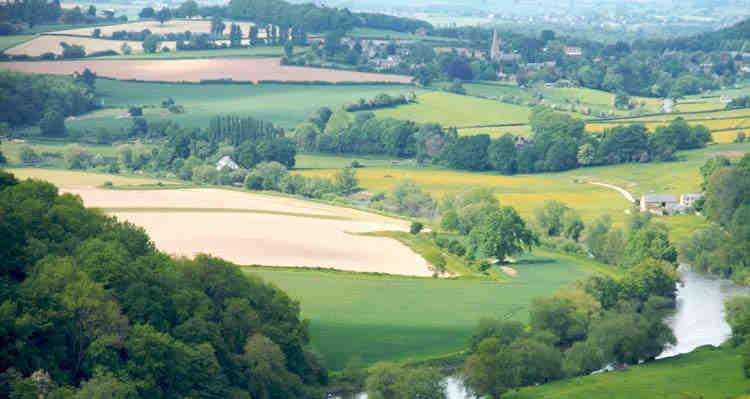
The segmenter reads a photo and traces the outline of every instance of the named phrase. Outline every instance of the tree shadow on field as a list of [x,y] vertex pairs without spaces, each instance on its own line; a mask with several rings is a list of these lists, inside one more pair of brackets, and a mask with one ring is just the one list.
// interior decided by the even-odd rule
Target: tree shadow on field
[[535,257],[533,258],[522,258],[518,260],[516,264],[508,264],[511,266],[518,266],[535,265],[539,265],[555,263],[558,261],[553,258],[547,257]]

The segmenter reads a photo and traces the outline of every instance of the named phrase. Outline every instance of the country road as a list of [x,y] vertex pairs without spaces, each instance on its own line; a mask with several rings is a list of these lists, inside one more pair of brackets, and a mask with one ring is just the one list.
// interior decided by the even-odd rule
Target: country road
[[629,202],[634,203],[636,202],[635,198],[626,190],[618,186],[613,185],[605,183],[597,182],[590,182],[588,183],[600,186],[601,186],[615,190],[622,194]]

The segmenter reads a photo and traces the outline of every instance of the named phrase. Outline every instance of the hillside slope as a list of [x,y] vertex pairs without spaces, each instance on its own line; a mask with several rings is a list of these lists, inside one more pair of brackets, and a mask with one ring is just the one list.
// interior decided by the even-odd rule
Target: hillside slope
[[736,350],[707,347],[698,349],[691,353],[630,368],[624,371],[606,373],[560,381],[540,386],[525,388],[507,395],[507,399],[565,399],[569,398],[610,399],[656,398],[665,399],[687,399],[692,398],[715,399],[740,398],[750,394],[750,380],[742,375],[741,356]]

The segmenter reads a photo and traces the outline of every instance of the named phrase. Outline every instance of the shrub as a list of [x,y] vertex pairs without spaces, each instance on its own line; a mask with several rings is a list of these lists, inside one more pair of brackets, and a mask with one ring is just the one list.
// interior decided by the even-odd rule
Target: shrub
[[142,107],[132,106],[134,107],[129,107],[128,112],[131,117],[139,117],[143,115],[143,111]]
[[410,233],[414,235],[415,235],[421,232],[424,226],[421,222],[415,221],[411,223],[410,229]]

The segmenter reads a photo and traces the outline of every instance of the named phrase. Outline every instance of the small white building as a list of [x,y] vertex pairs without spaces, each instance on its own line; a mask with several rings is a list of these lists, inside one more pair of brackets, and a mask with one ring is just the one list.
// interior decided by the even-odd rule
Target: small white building
[[226,155],[219,160],[216,165],[216,170],[219,171],[223,170],[223,169],[227,168],[231,170],[236,170],[240,168],[240,167],[230,156]]
[[677,199],[674,195],[666,194],[648,194],[642,196],[640,200],[640,208],[641,212],[649,212],[661,214],[665,211],[668,211],[678,205]]
[[574,57],[582,56],[582,48],[578,47],[565,47],[564,49],[564,53],[568,56],[576,56]]
[[724,103],[722,104],[727,104],[731,103],[733,99],[730,96],[726,95],[722,95],[720,98],[720,102]]

